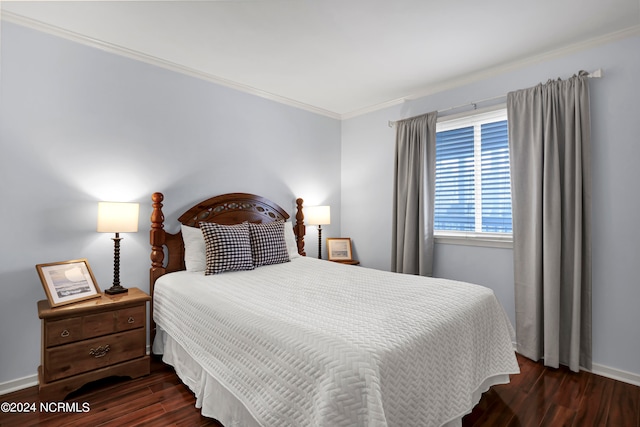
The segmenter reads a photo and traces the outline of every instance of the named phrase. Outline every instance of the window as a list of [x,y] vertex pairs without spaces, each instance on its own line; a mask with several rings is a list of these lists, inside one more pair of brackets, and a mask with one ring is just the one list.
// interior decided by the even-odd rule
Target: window
[[444,119],[437,124],[436,143],[436,184],[434,229],[436,236],[458,237],[487,240],[510,240],[512,231],[510,178],[507,121],[506,109],[502,109],[453,119]]

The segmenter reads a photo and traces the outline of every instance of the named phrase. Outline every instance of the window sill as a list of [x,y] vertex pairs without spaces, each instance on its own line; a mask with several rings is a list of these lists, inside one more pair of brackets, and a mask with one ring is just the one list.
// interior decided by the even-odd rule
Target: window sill
[[458,234],[450,233],[445,234],[435,234],[435,243],[440,244],[445,244],[471,246],[499,248],[513,248],[513,239],[511,235],[506,236],[502,235],[488,234],[484,235],[480,234],[472,234],[462,233]]

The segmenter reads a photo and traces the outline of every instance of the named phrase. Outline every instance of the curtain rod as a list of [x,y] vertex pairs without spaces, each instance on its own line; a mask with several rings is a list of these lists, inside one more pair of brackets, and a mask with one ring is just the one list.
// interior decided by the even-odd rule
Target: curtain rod
[[[469,106],[474,106],[473,110],[477,109],[477,104],[481,104],[487,102],[497,100],[502,98],[506,98],[507,94],[494,97],[488,98],[477,101],[473,101],[468,103],[446,108],[436,112],[441,113]],[[587,78],[601,78],[603,74],[602,69],[598,69],[594,71],[587,74]],[[397,121],[388,121],[388,126],[393,128]],[[405,119],[400,120],[405,120],[413,118],[412,117]]]

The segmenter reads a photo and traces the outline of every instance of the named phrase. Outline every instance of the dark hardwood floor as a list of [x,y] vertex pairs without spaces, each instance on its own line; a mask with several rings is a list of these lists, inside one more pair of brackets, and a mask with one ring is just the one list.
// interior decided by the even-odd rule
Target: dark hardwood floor
[[462,427],[537,426],[559,426],[640,427],[640,387],[582,371],[578,373],[571,372],[568,368],[552,369],[518,355],[521,374],[512,376],[509,384],[496,386],[485,393],[473,412],[464,418]]
[[[497,386],[485,393],[473,412],[464,418],[462,427],[539,426],[582,426],[640,427],[640,387],[584,372],[574,373],[566,369],[550,369],[519,356],[521,374],[513,376],[510,384]],[[154,359],[150,376],[134,380],[115,378],[99,381],[86,386],[69,396],[66,402],[78,402],[78,407],[81,411],[85,402],[89,405],[87,412],[68,413],[35,411],[21,414],[0,412],[0,426],[157,426],[222,426],[215,421],[201,416],[199,410],[194,407],[195,398],[188,388],[181,383],[171,368]],[[36,386],[0,397],[0,401],[40,405]]]

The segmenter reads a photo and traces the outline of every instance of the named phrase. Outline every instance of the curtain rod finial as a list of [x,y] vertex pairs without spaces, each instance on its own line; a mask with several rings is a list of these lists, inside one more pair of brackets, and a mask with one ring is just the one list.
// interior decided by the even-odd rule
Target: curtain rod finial
[[602,69],[597,69],[589,74],[588,77],[593,78],[601,78],[603,75]]

